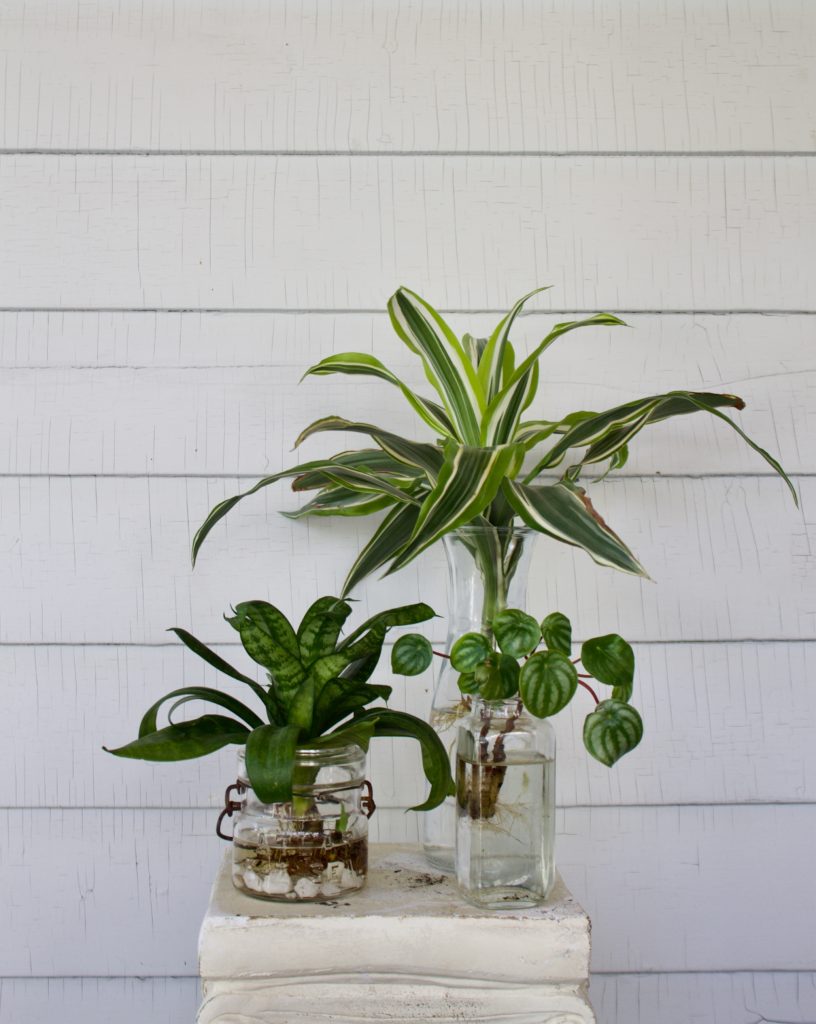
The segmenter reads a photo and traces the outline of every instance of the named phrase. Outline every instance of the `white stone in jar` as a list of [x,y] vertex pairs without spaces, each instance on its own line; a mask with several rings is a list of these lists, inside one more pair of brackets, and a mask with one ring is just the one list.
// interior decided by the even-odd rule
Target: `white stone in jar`
[[319,893],[319,886],[314,880],[307,878],[300,878],[293,888],[297,897],[302,899],[315,898]]

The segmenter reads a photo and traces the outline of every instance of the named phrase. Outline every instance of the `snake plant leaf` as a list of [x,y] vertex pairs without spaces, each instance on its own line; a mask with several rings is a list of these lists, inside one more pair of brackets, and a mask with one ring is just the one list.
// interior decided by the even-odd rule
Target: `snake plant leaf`
[[578,683],[578,676],[575,667],[566,655],[558,651],[550,650],[533,654],[523,665],[520,673],[519,688],[524,704],[533,715],[542,719],[556,714],[565,708],[575,694]]
[[452,667],[461,673],[470,673],[490,655],[491,649],[489,641],[483,634],[476,632],[469,632],[459,637],[451,647],[450,658]]
[[170,762],[200,757],[216,751],[229,744],[243,744],[251,733],[247,727],[234,719],[223,715],[209,714],[190,721],[171,725],[144,735],[128,744],[115,749],[103,748],[107,752],[121,757],[160,762]]
[[405,635],[399,638],[394,645],[391,652],[391,669],[396,673],[408,676],[419,675],[427,669],[433,660],[433,651],[430,643],[426,637],[415,633]]
[[295,726],[307,736],[312,729],[316,689],[316,681],[314,676],[310,675],[300,685],[293,696],[288,709],[287,724]]
[[335,679],[326,684],[316,699],[314,712],[313,733],[318,736],[374,701],[379,699],[387,701],[393,690],[390,686],[350,683],[341,679]]
[[445,452],[445,461],[435,486],[423,502],[412,536],[391,564],[387,573],[394,572],[408,563],[424,550],[450,531],[473,520],[492,502],[505,478],[514,476],[520,468],[524,455],[523,446],[514,444],[503,445],[493,448],[460,446],[447,442]]
[[570,331],[587,326],[604,326],[625,325],[619,318],[607,313],[600,313],[586,319],[557,324],[552,330],[517,367],[507,384],[491,399],[483,418],[482,435],[487,443],[504,436],[513,436],[521,413],[529,402],[530,379],[529,374],[545,350],[557,339]]
[[416,811],[430,810],[440,805],[448,795],[454,795],[455,787],[450,771],[450,760],[446,749],[436,732],[430,725],[413,716],[403,712],[377,708],[362,712],[353,719],[351,725],[355,726],[369,722],[374,722],[374,736],[415,738],[420,744],[424,773],[430,785],[430,793],[425,801],[411,808]]
[[584,745],[591,756],[609,768],[626,753],[634,749],[639,743],[643,734],[643,725],[641,717],[635,708],[619,700],[609,699],[599,703],[594,711],[587,716],[584,723],[583,736]]
[[581,650],[581,661],[589,673],[600,682],[615,687],[625,687],[632,684],[635,668],[635,656],[632,648],[619,634],[609,634],[584,641]]
[[202,642],[181,627],[172,627],[168,631],[173,633],[194,653],[220,672],[249,686],[262,702],[266,703],[267,695],[263,687],[255,680],[236,669]]
[[358,638],[370,630],[386,630],[398,626],[413,625],[435,618],[436,614],[430,606],[423,602],[417,602],[377,613],[366,620],[345,639],[339,649],[344,650],[358,643]]
[[246,766],[250,784],[261,801],[269,804],[287,802],[292,799],[292,781],[299,730],[298,726],[290,725],[280,727],[265,725],[252,731],[246,739]]
[[474,682],[481,697],[486,700],[491,701],[507,700],[511,698],[518,692],[520,673],[519,665],[516,659],[508,654],[493,652],[486,659],[476,667],[473,673]]
[[396,506],[385,518],[354,561],[345,580],[342,590],[344,596],[351,592],[361,580],[390,561],[398,551],[402,549],[411,536],[419,514],[419,509],[413,505]]
[[505,493],[511,505],[528,526],[566,543],[582,548],[596,563],[616,568],[624,572],[648,578],[648,574],[625,544],[606,524],[594,508],[583,490],[560,481],[556,484],[545,486],[529,486],[505,479],[504,485]]
[[325,375],[336,373],[371,376],[384,380],[398,387],[415,412],[433,429],[443,436],[455,436],[455,430],[446,411],[436,403],[415,393],[402,382],[375,357],[369,354],[357,352],[348,352],[327,357],[307,370],[304,376],[313,375]]
[[323,517],[334,516],[358,517],[369,515],[393,506],[395,502],[391,496],[373,494],[369,491],[354,490],[341,485],[327,487],[303,506],[293,511],[281,510],[283,516],[294,521],[311,516]]
[[157,731],[158,714],[162,706],[170,700],[180,697],[192,700],[201,700],[220,706],[242,720],[251,728],[264,724],[261,718],[241,701],[224,692],[217,689],[206,687],[182,687],[169,692],[153,704],[147,711],[141,721],[138,734],[140,738]]
[[531,653],[538,645],[541,639],[541,629],[537,621],[530,615],[519,609],[504,609],[493,619],[492,630],[501,651],[515,658],[521,658]]
[[572,634],[572,627],[569,618],[561,612],[554,612],[545,617],[541,624],[541,632],[545,643],[548,649],[558,651],[568,656],[571,654]]
[[[321,432],[334,431],[363,433],[369,435],[380,447],[383,453],[394,460],[396,464],[402,468],[402,473],[408,475],[408,470],[423,471],[432,480],[436,478],[444,460],[443,453],[437,445],[412,441],[368,423],[348,420],[339,416],[328,416],[315,421],[302,431],[296,441],[295,447],[314,434]],[[391,475],[398,475],[396,469]]]
[[275,682],[277,691],[286,707],[307,673],[300,659],[300,653],[296,634],[283,614],[273,606],[264,601],[250,601],[236,605],[234,618],[227,619],[239,633],[243,646],[251,658],[268,669]]
[[340,598],[329,596],[319,598],[308,608],[301,621],[296,635],[300,657],[303,665],[309,665],[317,659],[330,654],[334,651],[342,628],[351,612],[351,605]]
[[489,404],[501,388],[503,373],[505,369],[505,357],[510,331],[516,318],[527,301],[535,295],[552,287],[544,285],[529,292],[518,300],[493,331],[486,345],[484,353],[480,359],[478,375],[481,387]]
[[477,445],[479,441],[479,418],[484,400],[475,370],[456,337],[435,309],[414,292],[402,287],[389,299],[388,308],[392,324],[397,334],[410,349],[421,356],[429,379],[441,398],[456,429],[458,437],[466,444]]

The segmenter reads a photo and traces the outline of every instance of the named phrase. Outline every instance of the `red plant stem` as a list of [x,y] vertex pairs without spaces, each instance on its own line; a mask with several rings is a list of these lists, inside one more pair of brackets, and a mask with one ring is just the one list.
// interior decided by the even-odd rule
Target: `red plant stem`
[[595,700],[596,705],[600,703],[599,699],[592,687],[591,687],[580,678],[578,680],[579,684],[587,690]]
[[450,660],[450,655],[434,650],[432,653],[435,655],[445,659]]

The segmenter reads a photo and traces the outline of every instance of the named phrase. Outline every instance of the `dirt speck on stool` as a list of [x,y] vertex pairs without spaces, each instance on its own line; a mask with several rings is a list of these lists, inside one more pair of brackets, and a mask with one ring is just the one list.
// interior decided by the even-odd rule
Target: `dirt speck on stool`
[[408,881],[408,888],[413,889],[424,887],[439,885],[446,881],[446,876],[441,874],[435,875],[429,873],[413,874]]

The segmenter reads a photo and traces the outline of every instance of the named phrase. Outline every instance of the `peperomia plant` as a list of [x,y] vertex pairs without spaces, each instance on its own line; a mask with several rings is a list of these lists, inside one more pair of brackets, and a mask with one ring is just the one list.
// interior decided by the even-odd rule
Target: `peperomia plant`
[[467,524],[481,526],[468,541],[485,583],[484,629],[507,604],[507,585],[516,567],[510,554],[513,524],[519,522],[557,541],[580,547],[599,564],[644,577],[646,572],[629,548],[603,520],[578,482],[585,468],[605,463],[607,472],[624,466],[630,442],[644,427],[678,416],[705,411],[726,423],[787,482],[796,501],[792,485],[777,460],[757,445],[721,410],[745,408],[739,396],[677,390],[633,400],[604,411],[577,411],[555,420],[527,412],[535,400],[539,382],[539,359],[554,341],[580,327],[622,325],[622,320],[608,313],[558,324],[520,360],[508,336],[523,305],[538,289],[521,298],[487,338],[457,337],[440,314],[416,293],[401,287],[387,304],[395,334],[417,358],[436,396],[432,399],[414,392],[375,356],[354,351],[327,357],[307,370],[306,375],[347,374],[374,377],[396,387],[436,438],[431,444],[405,438],[372,424],[331,416],[315,421],[301,433],[296,444],[323,430],[367,434],[377,445],[305,463],[263,478],[250,489],[215,506],[193,539],[193,560],[212,527],[244,497],[284,477],[294,478],[293,490],[315,492],[314,498],[290,516],[361,516],[384,511],[386,515],[352,565],[344,585],[345,594],[369,574],[385,566],[388,573],[398,570],[449,532]]
[[[459,674],[458,684],[464,700],[476,695],[487,701],[517,700],[535,717],[546,718],[556,715],[570,704],[580,685],[595,700],[595,708],[586,718],[583,731],[584,746],[593,757],[610,767],[623,755],[636,747],[642,737],[643,727],[639,712],[629,703],[633,690],[635,659],[631,646],[616,633],[584,640],[578,657],[572,658],[572,628],[569,619],[560,612],[551,613],[540,623],[532,616],[519,609],[503,609],[491,622],[490,637],[480,632],[465,633],[454,642],[449,655],[433,651],[426,639],[416,634],[404,636],[392,650],[392,666],[395,671],[411,674],[408,669],[422,662],[426,665],[433,654],[450,659],[451,665]],[[589,681],[589,678],[611,688],[611,696],[601,701]],[[579,662],[586,671],[578,672]]]
[[[366,749],[375,736],[415,738],[421,745],[423,767],[431,789],[426,801],[413,809],[427,810],[439,805],[454,789],[447,754],[435,731],[416,716],[371,704],[389,699],[391,687],[369,682],[378,664],[387,633],[394,627],[419,623],[435,616],[429,605],[418,603],[377,613],[341,640],[341,631],[352,609],[344,600],[326,595],[313,602],[296,630],[280,610],[263,600],[239,603],[227,620],[238,633],[247,655],[267,670],[268,685],[263,685],[234,667],[183,628],[172,630],[188,648],[223,674],[251,688],[260,705],[260,714],[222,689],[187,685],[162,696],[143,716],[137,740],[108,752],[118,756],[153,761],[175,761],[203,756],[230,744],[246,745],[246,766],[250,783],[260,799],[270,804],[291,801],[296,748],[341,746],[353,742]],[[172,721],[175,710],[191,701],[204,701],[226,710],[229,714],[208,714],[186,721]],[[159,729],[158,717],[161,707],[170,701],[169,724]]]

